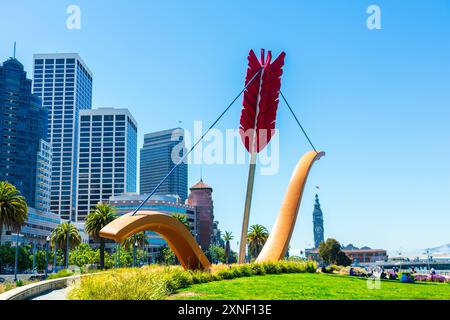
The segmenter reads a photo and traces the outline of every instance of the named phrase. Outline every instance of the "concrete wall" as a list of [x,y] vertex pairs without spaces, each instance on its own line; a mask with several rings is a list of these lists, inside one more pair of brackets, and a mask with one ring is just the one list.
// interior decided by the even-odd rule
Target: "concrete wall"
[[0,301],[5,300],[26,300],[43,294],[50,291],[57,289],[61,289],[66,287],[81,279],[81,275],[76,275],[78,276],[74,276],[43,281],[27,285],[10,290],[0,295]]

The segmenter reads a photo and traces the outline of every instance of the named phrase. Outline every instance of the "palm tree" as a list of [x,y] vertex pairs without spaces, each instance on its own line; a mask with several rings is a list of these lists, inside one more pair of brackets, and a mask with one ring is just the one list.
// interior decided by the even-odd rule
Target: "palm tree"
[[140,232],[129,237],[121,243],[127,249],[132,248],[135,242],[137,242],[137,243],[140,248],[144,248],[145,245],[149,243],[147,235],[145,235],[145,232]]
[[234,237],[230,231],[225,231],[224,236],[223,234],[223,239],[225,242],[225,263],[228,264],[229,264],[230,248],[230,241],[234,239]]
[[68,223],[69,222],[64,222],[52,231],[51,236],[51,242],[53,246],[57,244],[58,248],[62,248],[64,251],[64,257],[66,261],[68,253],[66,249],[67,245],[67,236],[69,233],[69,250],[77,246],[81,243],[81,238],[79,230],[72,224]]
[[6,181],[2,181],[0,184],[0,243],[1,241],[1,236],[3,231],[3,227],[7,227],[17,232],[19,232],[21,226],[25,225],[28,217],[28,208],[25,199],[16,188],[16,187]]
[[86,218],[85,227],[86,232],[95,239],[100,241],[100,269],[104,269],[105,242],[105,239],[99,235],[101,229],[103,228],[111,222],[116,218],[116,214],[113,207],[108,204],[100,203],[96,205],[95,209],[88,214]]
[[266,241],[269,236],[269,233],[266,227],[265,227],[261,225],[257,224],[251,226],[248,235],[248,239],[249,249],[250,255],[254,258],[256,258],[259,254]]
[[190,224],[188,220],[187,221],[187,216],[184,214],[173,214],[172,217],[176,219],[182,223],[184,225],[185,225],[188,230],[191,231],[190,228]]

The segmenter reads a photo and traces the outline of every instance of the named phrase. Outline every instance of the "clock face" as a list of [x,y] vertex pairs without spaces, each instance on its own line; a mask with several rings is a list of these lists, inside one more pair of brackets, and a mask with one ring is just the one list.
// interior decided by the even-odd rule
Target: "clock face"
[[323,231],[322,227],[318,226],[315,228],[315,232],[317,233],[321,233]]

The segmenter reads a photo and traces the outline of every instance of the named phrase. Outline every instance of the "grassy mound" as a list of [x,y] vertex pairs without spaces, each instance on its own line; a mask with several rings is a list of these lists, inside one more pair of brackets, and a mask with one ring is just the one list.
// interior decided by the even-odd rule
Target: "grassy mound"
[[185,271],[180,267],[162,267],[156,266],[139,268],[117,269],[82,278],[80,282],[74,286],[69,293],[68,298],[75,300],[156,300],[165,298],[179,289],[185,288],[193,284],[197,284],[257,275],[288,273],[300,273],[315,272],[317,265],[313,262],[304,262],[282,261],[275,263],[270,263],[235,265],[228,266],[224,265],[214,265],[209,272],[195,271],[197,272]]

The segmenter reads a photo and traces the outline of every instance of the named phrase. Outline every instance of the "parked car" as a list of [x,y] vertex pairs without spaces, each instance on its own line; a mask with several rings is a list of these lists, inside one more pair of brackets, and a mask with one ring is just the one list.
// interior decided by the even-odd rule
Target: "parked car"
[[29,277],[29,280],[32,281],[41,281],[45,280],[45,275],[33,275]]
[[14,268],[12,267],[6,267],[3,269],[3,273],[6,274],[13,274],[14,272]]

